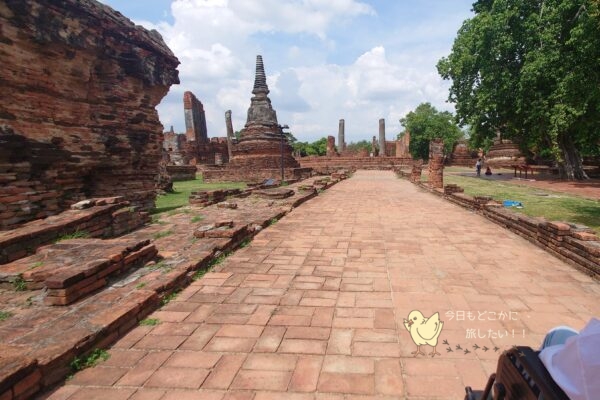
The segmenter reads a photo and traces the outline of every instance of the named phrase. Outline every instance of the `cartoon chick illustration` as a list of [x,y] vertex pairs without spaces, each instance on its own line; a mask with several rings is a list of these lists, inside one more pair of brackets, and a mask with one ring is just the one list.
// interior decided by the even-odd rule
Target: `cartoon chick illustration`
[[417,310],[414,310],[409,313],[408,318],[403,320],[405,328],[409,331],[413,341],[417,346],[417,351],[412,353],[416,358],[419,354],[426,355],[420,348],[421,346],[426,344],[433,347],[433,351],[429,355],[433,357],[436,355],[441,355],[436,350],[438,339],[443,327],[444,322],[439,320],[439,313],[437,312],[428,318],[425,318],[421,312]]

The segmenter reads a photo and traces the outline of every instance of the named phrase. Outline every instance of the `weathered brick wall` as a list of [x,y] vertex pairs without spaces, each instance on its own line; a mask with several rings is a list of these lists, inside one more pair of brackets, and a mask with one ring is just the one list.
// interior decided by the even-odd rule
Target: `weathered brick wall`
[[327,174],[343,169],[354,170],[361,169],[384,170],[393,170],[403,166],[411,165],[412,159],[407,158],[385,157],[348,157],[342,156],[338,157],[316,156],[297,158],[302,168],[313,168],[314,171],[321,174]]
[[223,163],[227,163],[229,160],[226,138],[211,138],[210,142],[203,143],[193,142],[188,142],[185,152],[187,158],[192,165],[196,165],[200,164],[207,165],[212,165],[216,164],[216,159],[220,156]]
[[409,150],[410,140],[410,132],[408,131],[404,131],[406,132],[402,135],[400,139],[396,141],[396,146],[395,155],[398,157],[411,157]]
[[179,181],[194,180],[196,175],[196,166],[192,165],[167,165],[166,168],[167,171],[173,182],[174,181]]
[[[240,182],[259,182],[268,179],[275,179],[277,180],[281,178],[281,168],[260,168],[256,169],[246,168],[233,169],[229,167],[214,167],[204,169],[203,174],[203,180],[206,182],[217,182],[221,181]],[[289,180],[304,179],[311,176],[311,168],[294,168],[284,167],[284,179]]]
[[0,4],[0,50],[2,54],[0,112],[0,229],[9,229],[28,221],[58,213],[84,198],[123,195],[135,205],[147,209],[153,206],[155,196],[154,185],[161,153],[163,131],[155,107],[167,92],[171,84],[178,83],[177,60],[157,33],[143,29],[110,8],[91,0],[2,0]]

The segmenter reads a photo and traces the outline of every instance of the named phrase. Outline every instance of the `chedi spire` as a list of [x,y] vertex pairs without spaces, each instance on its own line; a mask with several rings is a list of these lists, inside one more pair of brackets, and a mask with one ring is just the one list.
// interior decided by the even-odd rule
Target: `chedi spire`
[[[254,136],[258,134],[264,137],[270,137],[274,140],[279,140],[281,133],[280,133],[275,110],[272,107],[271,101],[268,96],[269,90],[266,81],[266,76],[261,54],[256,56],[256,73],[254,87],[252,91],[253,95],[250,106],[248,110],[248,115],[245,127],[241,134],[241,140],[245,140],[247,136]],[[263,126],[259,129],[249,129],[250,127],[259,125]]]
[[264,93],[265,95],[269,93],[269,91],[266,80],[266,76],[264,68],[263,60],[261,55],[257,55],[256,62],[256,69],[254,87],[252,93],[256,95],[260,93]]

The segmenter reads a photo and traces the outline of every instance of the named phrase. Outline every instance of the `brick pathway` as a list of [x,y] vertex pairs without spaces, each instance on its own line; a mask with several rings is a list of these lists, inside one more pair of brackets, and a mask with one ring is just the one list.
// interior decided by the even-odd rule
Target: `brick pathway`
[[[350,180],[345,180],[259,234],[249,246],[239,250],[213,271],[184,290],[177,298],[151,316],[161,321],[157,326],[138,326],[113,346],[110,359],[95,367],[81,372],[45,398],[56,399],[303,399],[357,399],[362,398],[463,399],[465,385],[482,387],[488,374],[494,371],[500,350],[515,344],[537,346],[547,329],[563,323],[581,329],[591,316],[600,315],[600,285],[526,241],[479,216],[420,190],[406,181],[395,178],[390,172],[358,171]],[[416,348],[402,322],[414,308],[429,316],[437,311],[445,323],[437,349],[441,356],[413,358],[411,354]]]

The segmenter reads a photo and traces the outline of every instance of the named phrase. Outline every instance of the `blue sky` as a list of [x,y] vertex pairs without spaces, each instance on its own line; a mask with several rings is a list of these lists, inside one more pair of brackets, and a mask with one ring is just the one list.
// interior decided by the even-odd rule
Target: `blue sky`
[[435,66],[439,58],[449,53],[457,31],[465,19],[470,17],[472,0],[226,0],[101,0],[138,24],[158,30],[181,63],[179,67],[181,84],[173,86],[158,108],[160,119],[167,130],[172,124],[177,132],[185,131],[182,99],[184,90],[191,90],[204,104],[210,137],[225,135],[224,111],[232,109],[234,129],[239,131],[246,122],[246,113],[250,102],[256,55],[262,54],[272,99],[280,123],[290,125],[290,131],[301,141],[313,141],[328,135],[337,136],[338,119],[346,119],[346,141],[370,140],[373,135],[377,135],[379,118],[386,118],[386,137],[390,139],[402,130],[398,120],[423,102],[429,102],[439,109],[452,111],[454,107],[446,102],[449,84],[438,76]]

